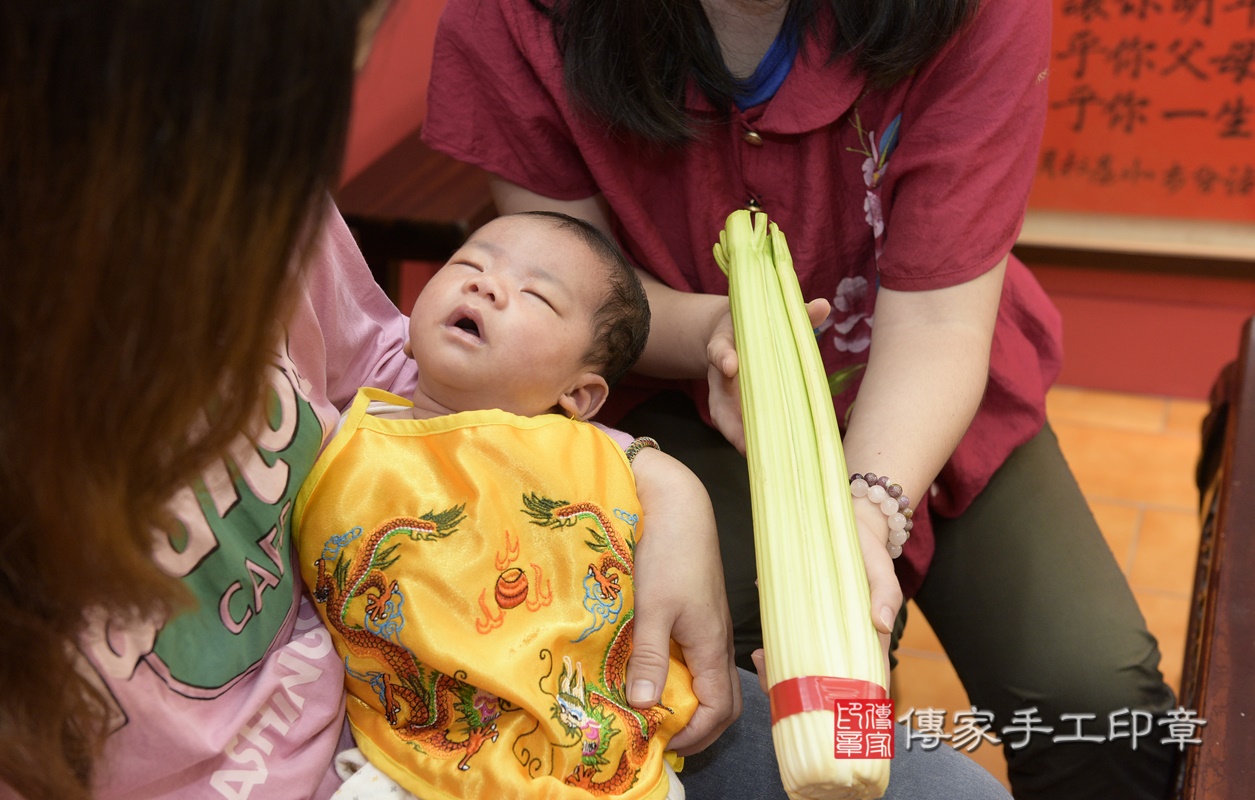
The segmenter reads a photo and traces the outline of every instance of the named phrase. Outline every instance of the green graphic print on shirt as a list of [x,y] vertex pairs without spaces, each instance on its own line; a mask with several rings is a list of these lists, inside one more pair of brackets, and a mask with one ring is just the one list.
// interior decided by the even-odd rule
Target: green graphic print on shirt
[[311,469],[322,441],[322,427],[295,366],[285,354],[272,372],[272,387],[268,394],[267,418],[255,445],[242,439],[227,458],[211,466],[196,484],[183,490],[172,505],[181,526],[170,539],[170,549],[157,554],[164,567],[183,578],[197,604],[165,623],[147,660],[177,692],[193,697],[211,697],[221,693],[263,658],[281,627],[295,611],[293,582],[301,579],[291,566],[291,510],[301,484]]

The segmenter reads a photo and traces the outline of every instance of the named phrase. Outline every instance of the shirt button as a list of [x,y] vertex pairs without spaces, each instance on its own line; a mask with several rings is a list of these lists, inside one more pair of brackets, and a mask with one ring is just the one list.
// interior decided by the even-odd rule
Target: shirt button
[[743,136],[743,141],[750,145],[758,147],[762,146],[764,142],[763,138],[756,132],[752,130],[747,130]]

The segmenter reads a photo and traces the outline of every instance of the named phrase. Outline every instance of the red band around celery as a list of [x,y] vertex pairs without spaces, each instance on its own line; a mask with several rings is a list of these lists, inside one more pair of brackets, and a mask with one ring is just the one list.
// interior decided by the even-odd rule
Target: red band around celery
[[782,681],[772,686],[769,691],[772,724],[792,715],[809,711],[834,710],[836,701],[844,699],[855,700],[881,700],[887,697],[886,690],[878,684],[857,679],[822,676],[803,676]]

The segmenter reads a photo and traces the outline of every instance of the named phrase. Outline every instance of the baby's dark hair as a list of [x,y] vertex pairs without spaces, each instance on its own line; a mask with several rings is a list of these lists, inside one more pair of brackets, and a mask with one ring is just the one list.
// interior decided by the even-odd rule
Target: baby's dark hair
[[631,368],[641,356],[648,338],[650,325],[650,310],[646,294],[639,278],[615,241],[590,222],[561,213],[550,211],[527,211],[519,214],[550,219],[561,229],[575,233],[597,258],[604,268],[609,283],[602,302],[594,313],[591,345],[583,360],[595,369],[613,387]]

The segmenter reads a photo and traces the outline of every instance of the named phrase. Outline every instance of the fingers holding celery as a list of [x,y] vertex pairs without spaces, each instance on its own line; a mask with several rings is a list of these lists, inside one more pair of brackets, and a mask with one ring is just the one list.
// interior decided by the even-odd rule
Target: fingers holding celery
[[[708,363],[707,376],[709,387],[709,408],[713,424],[741,454],[745,453],[745,442],[741,411],[740,388],[738,378],[739,365],[730,310],[718,316],[709,335],[706,350]],[[830,313],[831,305],[825,299],[815,299],[807,302],[807,312],[812,326],[819,326]]]

